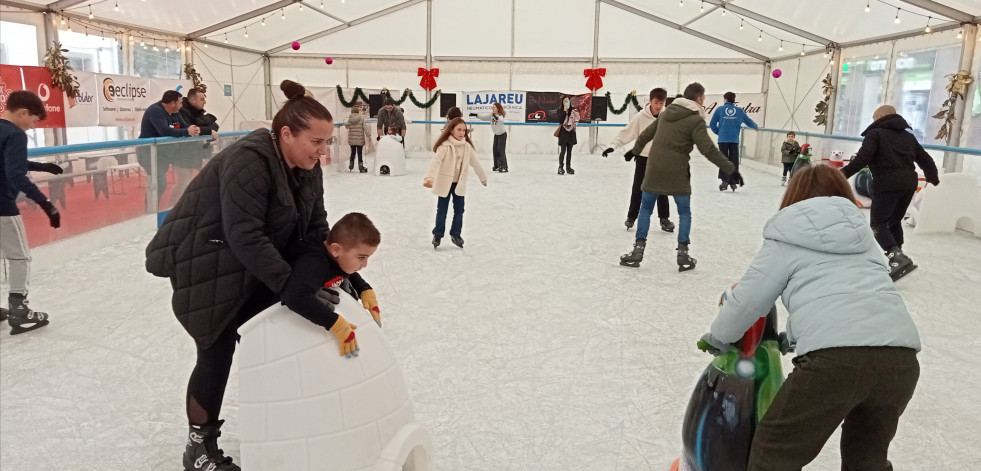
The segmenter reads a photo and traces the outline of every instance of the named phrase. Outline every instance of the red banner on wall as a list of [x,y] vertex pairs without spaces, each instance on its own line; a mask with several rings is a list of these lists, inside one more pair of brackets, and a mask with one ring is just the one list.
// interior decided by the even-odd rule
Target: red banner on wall
[[39,121],[37,127],[44,128],[65,128],[64,93],[60,88],[52,86],[50,72],[44,67],[0,65],[0,112],[6,109],[6,99],[13,91],[27,90],[37,94],[43,102],[47,113],[47,119]]

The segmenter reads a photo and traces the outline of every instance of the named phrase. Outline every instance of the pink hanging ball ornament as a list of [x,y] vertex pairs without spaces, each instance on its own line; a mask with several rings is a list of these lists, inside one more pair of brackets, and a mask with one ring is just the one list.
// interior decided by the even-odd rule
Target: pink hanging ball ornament
[[300,48],[300,43],[296,41],[292,42],[291,46],[293,50],[299,50]]
[[783,72],[779,69],[776,69],[772,71],[772,74],[773,78],[777,78],[781,77],[782,73]]
[[327,65],[331,65],[333,63],[333,59],[331,57],[327,57],[326,59],[325,57],[325,62]]

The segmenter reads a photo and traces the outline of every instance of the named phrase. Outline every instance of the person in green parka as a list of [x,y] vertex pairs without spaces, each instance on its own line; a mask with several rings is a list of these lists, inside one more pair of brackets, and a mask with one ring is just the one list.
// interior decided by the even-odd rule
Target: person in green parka
[[679,212],[679,225],[677,255],[679,271],[686,271],[694,268],[697,261],[689,256],[688,250],[691,221],[690,153],[696,146],[703,155],[723,171],[731,175],[731,182],[742,183],[742,178],[735,166],[715,145],[708,133],[706,126],[707,116],[702,105],[705,93],[704,87],[696,82],[687,86],[682,97],[676,99],[662,111],[657,120],[641,133],[629,154],[634,155],[641,153],[646,144],[653,140],[641,189],[643,193],[633,251],[622,256],[620,264],[624,266],[638,267],[643,258],[652,213],[658,196],[662,194],[673,196]]

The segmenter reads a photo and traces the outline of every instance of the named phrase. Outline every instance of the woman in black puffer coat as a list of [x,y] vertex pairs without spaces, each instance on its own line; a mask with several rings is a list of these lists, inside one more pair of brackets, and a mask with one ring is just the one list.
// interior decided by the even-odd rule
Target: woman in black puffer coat
[[559,119],[560,125],[557,136],[560,149],[558,173],[560,175],[567,173],[571,175],[575,173],[571,166],[571,157],[573,146],[577,144],[576,128],[580,118],[580,114],[577,108],[572,105],[571,97],[566,95],[562,97],[562,108],[559,112]]
[[328,231],[319,158],[325,153],[334,128],[331,112],[313,98],[305,96],[304,86],[287,80],[280,84],[288,99],[272,121],[272,132],[262,129],[249,134],[212,158],[193,181],[170,212],[146,250],[146,270],[152,274],[170,279],[173,289],[172,306],[177,319],[197,343],[197,360],[189,382],[186,400],[190,429],[183,461],[185,469],[241,470],[216,446],[222,421],[218,418],[238,336],[237,328],[256,314],[277,303],[292,270],[282,255],[291,239],[325,240]]

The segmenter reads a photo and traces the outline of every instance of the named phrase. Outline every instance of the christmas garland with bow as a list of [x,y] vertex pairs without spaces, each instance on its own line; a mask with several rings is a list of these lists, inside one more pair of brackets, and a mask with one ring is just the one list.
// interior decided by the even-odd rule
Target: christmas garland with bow
[[609,111],[615,115],[619,115],[623,113],[627,108],[628,104],[633,104],[636,111],[640,111],[644,108],[638,103],[636,96],[636,90],[632,90],[625,99],[623,104],[618,110],[613,107],[610,91],[605,94],[607,101]]
[[[441,95],[441,91],[437,89],[429,101],[423,102],[419,101],[415,96],[414,92],[409,89],[405,89],[399,99],[394,99],[387,88],[383,88],[380,93],[387,98],[391,98],[395,101],[397,105],[402,105],[408,98],[417,107],[426,109],[432,107]],[[369,100],[367,95],[359,86],[355,90],[351,100],[346,100],[343,94],[343,88],[337,84],[336,89],[338,97],[342,105],[347,108],[353,107],[360,97],[366,104]]]
[[947,75],[949,82],[946,88],[949,94],[947,99],[943,102],[941,111],[933,116],[933,118],[945,120],[934,139],[947,140],[954,125],[955,117],[955,104],[958,99],[964,100],[968,87],[974,80],[969,71],[965,70],[961,70],[956,74]]

